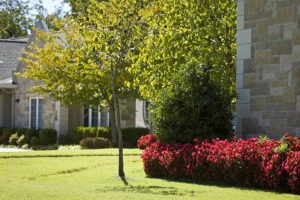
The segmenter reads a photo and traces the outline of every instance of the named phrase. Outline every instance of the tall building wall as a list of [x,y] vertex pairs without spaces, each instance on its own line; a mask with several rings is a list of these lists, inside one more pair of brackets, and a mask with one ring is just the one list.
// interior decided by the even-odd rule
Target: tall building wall
[[237,5],[238,9],[237,42],[237,91],[240,97],[236,104],[237,118],[237,134],[241,137],[255,137],[261,135],[267,135],[273,138],[279,138],[285,133],[289,133],[296,136],[300,136],[300,0],[238,0]]

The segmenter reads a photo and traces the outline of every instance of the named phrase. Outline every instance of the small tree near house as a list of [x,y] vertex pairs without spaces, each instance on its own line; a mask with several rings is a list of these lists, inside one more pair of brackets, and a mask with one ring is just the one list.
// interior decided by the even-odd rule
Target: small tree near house
[[118,174],[121,178],[125,178],[123,162],[123,143],[120,125],[119,98],[137,95],[136,92],[131,88],[133,77],[126,69],[132,64],[129,56],[138,53],[135,47],[141,40],[143,32],[136,30],[143,30],[142,25],[139,21],[140,12],[142,11],[146,1],[122,0],[103,1],[102,2],[92,1],[87,10],[87,15],[81,16],[76,16],[76,21],[72,17],[65,20],[61,27],[60,32],[53,32],[47,33],[36,30],[37,38],[29,47],[25,52],[26,57],[22,59],[27,65],[21,75],[22,77],[42,81],[43,85],[38,85],[32,88],[33,91],[43,94],[47,94],[66,105],[77,104],[85,105],[89,104],[95,106],[109,106],[110,112],[112,117],[112,129],[115,129],[118,135],[119,157],[119,167]]

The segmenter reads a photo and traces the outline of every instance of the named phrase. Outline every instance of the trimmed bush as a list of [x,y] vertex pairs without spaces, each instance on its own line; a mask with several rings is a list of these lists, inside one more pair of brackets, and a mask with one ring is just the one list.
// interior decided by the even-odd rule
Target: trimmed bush
[[9,143],[9,139],[13,133],[14,134],[16,131],[16,129],[12,128],[3,128],[1,137],[0,138],[0,143],[4,144],[8,144]]
[[141,137],[137,142],[137,147],[140,149],[144,149],[149,146],[153,143],[157,142],[157,139],[155,135],[153,134],[148,134],[146,135]]
[[80,141],[80,145],[82,148],[91,149],[109,148],[112,146],[110,141],[108,140],[110,139],[99,137],[87,137],[89,138],[85,138]]
[[12,134],[9,139],[9,144],[12,145],[17,145],[17,142],[19,138],[17,133],[13,134]]
[[34,136],[33,136],[30,141],[30,145],[33,146],[41,144],[40,143],[39,138]]
[[147,128],[135,127],[131,127],[133,128],[126,128],[122,129],[122,134],[124,143],[124,147],[131,148],[135,148],[137,147],[137,143],[138,139],[145,135],[149,134],[150,132],[151,131]]
[[17,131],[16,131],[19,137],[22,135],[24,135],[29,138],[31,139],[31,138],[35,136],[36,137],[40,136],[39,135],[39,130],[27,128],[18,128]]
[[79,144],[82,139],[89,137],[101,137],[105,138],[110,139],[111,136],[110,129],[109,127],[86,127],[78,126],[80,127],[75,127],[72,134],[72,139],[73,143],[78,144]]
[[39,135],[40,143],[43,145],[51,145],[56,143],[57,139],[57,134],[56,130],[52,129],[42,129],[39,131]]
[[[198,138],[194,140],[194,143],[180,144],[162,144],[158,142],[153,143],[143,151],[142,156],[145,173],[149,176],[156,177],[188,179],[215,181],[224,181],[233,185],[256,187],[266,189],[271,189],[279,191],[286,191],[300,194],[300,138],[294,138],[286,134],[281,141],[275,140],[269,140],[261,141],[257,138],[253,138],[246,140],[239,139],[238,141],[223,140],[215,139],[211,141],[206,140],[201,142]],[[282,143],[286,143],[289,151],[277,152],[276,148],[282,145]]]

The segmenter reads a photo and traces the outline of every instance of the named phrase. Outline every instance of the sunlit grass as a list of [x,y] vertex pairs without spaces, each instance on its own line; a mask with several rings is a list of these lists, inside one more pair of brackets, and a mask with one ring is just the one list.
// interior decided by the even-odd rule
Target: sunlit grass
[[21,200],[62,199],[64,200],[101,199],[181,199],[244,199],[300,199],[297,195],[277,193],[251,189],[232,187],[228,186],[206,185],[171,181],[159,179],[147,178],[144,173],[141,159],[140,158],[141,151],[136,149],[125,149],[125,171],[129,185],[125,186],[122,181],[117,178],[118,162],[118,149],[104,149],[102,150],[59,151],[45,151],[14,153],[0,153],[0,200]]

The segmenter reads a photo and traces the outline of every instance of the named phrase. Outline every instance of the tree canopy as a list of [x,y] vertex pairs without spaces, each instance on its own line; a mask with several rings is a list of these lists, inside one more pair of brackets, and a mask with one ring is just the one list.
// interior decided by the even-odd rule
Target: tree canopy
[[[118,133],[119,148],[122,148],[122,136],[120,132],[120,120],[118,102],[118,97],[126,97],[136,95],[136,92],[132,88],[133,76],[125,69],[133,65],[130,57],[137,52],[134,47],[141,41],[143,26],[140,22],[140,11],[143,9],[144,1],[126,0],[113,0],[106,2],[91,1],[86,15],[76,16],[76,20],[71,17],[66,19],[63,23],[59,32],[52,31],[48,33],[36,30],[37,36],[26,52],[27,57],[22,59],[27,64],[21,76],[43,82],[43,84],[36,85],[32,90],[41,94],[48,94],[55,99],[60,101],[64,104],[69,105],[74,104],[99,106],[97,105],[109,106],[111,114],[117,119],[111,123],[116,126]],[[119,176],[124,176],[123,167],[119,171]]]
[[178,71],[187,70],[191,65],[198,66],[202,65],[214,67],[211,71],[212,78],[216,81],[220,82],[226,86],[229,93],[233,94],[235,90],[235,70],[236,38],[236,0],[200,0],[179,1],[167,0],[163,1],[159,0],[153,0],[150,8],[143,16],[143,20],[149,25],[148,30],[148,34],[139,48],[140,52],[135,59],[135,65],[128,70],[136,75],[135,84],[140,90],[143,96],[151,99],[155,99],[159,89],[170,86],[170,80]]

